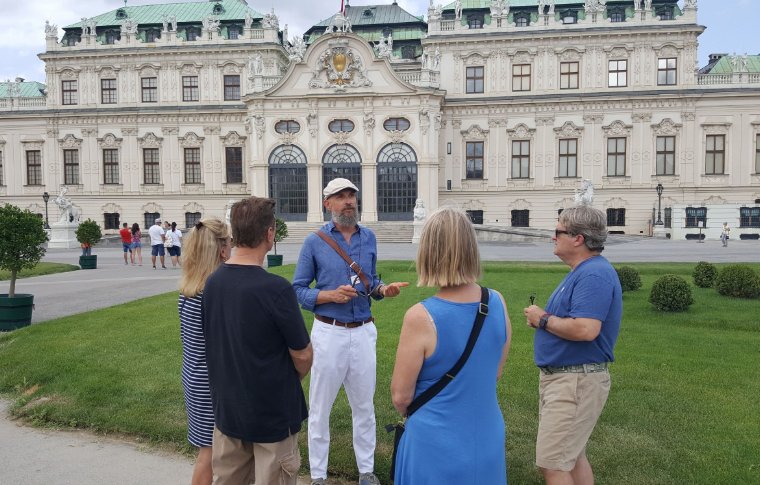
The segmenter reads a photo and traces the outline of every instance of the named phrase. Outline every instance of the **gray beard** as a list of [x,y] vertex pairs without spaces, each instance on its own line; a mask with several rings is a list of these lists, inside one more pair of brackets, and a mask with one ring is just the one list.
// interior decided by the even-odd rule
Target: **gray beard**
[[342,213],[342,212],[335,213],[335,212],[332,213],[333,217],[333,221],[337,224],[341,226],[351,227],[355,227],[358,223],[358,212],[355,211],[353,215],[350,216]]

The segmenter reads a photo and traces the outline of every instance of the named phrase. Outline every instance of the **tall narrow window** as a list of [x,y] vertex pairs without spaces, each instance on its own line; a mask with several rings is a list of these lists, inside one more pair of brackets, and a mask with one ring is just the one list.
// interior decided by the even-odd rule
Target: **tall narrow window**
[[512,178],[529,178],[530,176],[529,164],[530,160],[530,141],[526,140],[514,140],[512,143],[512,171],[511,169]]
[[525,12],[520,12],[522,13],[516,13],[514,16],[514,21],[516,26],[519,27],[526,27],[530,25],[530,14]]
[[466,179],[483,179],[484,142],[466,142]]
[[185,184],[201,184],[201,171],[200,148],[184,148],[185,170]]
[[104,184],[119,184],[119,166],[118,149],[103,149]]
[[706,227],[706,219],[707,207],[686,207],[685,212],[686,220],[685,227],[688,228]]
[[195,226],[201,219],[203,215],[199,212],[185,212],[185,228],[191,228]]
[[616,226],[625,226],[625,212],[626,212],[625,208],[607,208],[607,227]]
[[63,80],[62,83],[62,105],[78,105],[78,99],[77,80]]
[[705,173],[706,175],[724,174],[725,172],[724,162],[725,158],[725,135],[707,135],[706,140]]
[[101,104],[113,104],[117,103],[117,90],[116,79],[101,79]]
[[675,171],[675,136],[661,136],[656,138],[656,175],[674,175]]
[[194,101],[199,101],[199,93],[198,76],[182,76],[183,96],[183,101],[187,102]]
[[228,147],[225,149],[226,161],[226,179],[227,183],[243,183],[242,172],[242,147]]
[[120,32],[118,31],[113,30],[109,30],[105,32],[105,44],[111,45],[115,44],[117,40],[120,40]]
[[608,64],[608,87],[627,87],[627,60],[610,60]]
[[577,177],[577,139],[561,139],[559,142],[559,177]]
[[64,184],[71,185],[79,185],[79,150],[63,150],[64,168]]
[[143,227],[146,232],[147,232],[147,228],[150,228],[153,224],[154,226],[155,219],[160,218],[160,213],[156,212],[145,212],[144,215],[144,223]]
[[3,173],[3,153],[4,152],[0,151],[0,186],[3,186],[4,184]]
[[141,86],[142,102],[157,102],[158,100],[157,91],[158,93],[157,84],[157,77],[146,77],[141,79]]
[[115,230],[119,229],[120,219],[120,213],[104,213],[104,229],[109,230]]
[[145,31],[145,42],[149,43],[153,43],[160,39],[160,31],[155,29],[149,29]]
[[160,184],[160,173],[159,150],[158,148],[147,148],[143,150],[144,174],[144,184],[151,185]]
[[520,64],[512,66],[513,75],[512,78],[512,91],[531,91],[531,64]]
[[[228,39],[232,40],[236,40],[239,38],[240,34],[240,28],[237,26],[229,26],[228,29]],[[193,227],[191,226],[186,226],[189,227]]]
[[607,172],[607,176],[625,176],[626,166],[626,138],[608,138],[607,143],[607,163],[608,167]]
[[668,207],[663,209],[664,215],[663,213],[664,227],[667,228],[672,228],[672,208]]
[[579,62],[562,62],[560,65],[560,89],[579,89]]
[[511,210],[511,227],[529,227],[529,210]]
[[755,167],[755,173],[760,174],[760,134],[756,134],[756,148]]
[[484,68],[481,66],[477,66],[473,67],[466,67],[466,93],[470,94],[477,93],[484,93]]
[[41,152],[38,150],[26,150],[27,174],[27,185],[42,185],[42,175]]
[[484,17],[481,15],[475,14],[471,14],[467,16],[467,21],[469,29],[482,29],[484,22]]
[[660,58],[658,60],[657,85],[677,85],[677,58]]
[[186,31],[186,40],[191,41],[195,41],[199,37],[200,33],[198,28],[192,27],[187,27],[185,33]]
[[236,100],[240,100],[240,75],[224,75],[224,100],[227,101]]

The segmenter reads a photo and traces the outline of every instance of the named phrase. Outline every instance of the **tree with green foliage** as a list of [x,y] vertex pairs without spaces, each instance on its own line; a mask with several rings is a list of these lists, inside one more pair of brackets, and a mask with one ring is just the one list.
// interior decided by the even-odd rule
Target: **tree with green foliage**
[[24,269],[30,269],[36,266],[45,254],[46,248],[42,245],[49,239],[43,227],[43,222],[39,216],[27,210],[23,210],[11,204],[5,204],[0,210],[0,268],[11,272],[10,285],[8,294],[9,298],[15,297],[15,285],[18,272]]
[[285,239],[288,235],[288,229],[285,221],[279,218],[275,218],[275,227],[274,250],[274,254],[277,255],[277,242],[280,242]]
[[84,245],[91,247],[98,243],[102,238],[102,232],[100,226],[94,221],[88,218],[88,219],[80,223],[76,230],[76,235],[77,241]]

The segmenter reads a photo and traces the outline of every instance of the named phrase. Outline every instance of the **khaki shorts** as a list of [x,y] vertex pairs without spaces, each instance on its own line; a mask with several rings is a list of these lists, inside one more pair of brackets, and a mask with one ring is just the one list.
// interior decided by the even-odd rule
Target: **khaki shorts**
[[215,485],[246,485],[250,483],[278,485],[297,485],[297,475],[301,462],[296,433],[279,442],[273,443],[251,443],[226,436],[214,426],[212,454],[212,466]]
[[544,469],[564,471],[571,471],[575,466],[577,459],[584,453],[587,442],[605,405],[611,385],[610,373],[605,371],[594,373],[558,373],[547,375],[541,372],[539,388],[539,426],[536,447],[536,465]]

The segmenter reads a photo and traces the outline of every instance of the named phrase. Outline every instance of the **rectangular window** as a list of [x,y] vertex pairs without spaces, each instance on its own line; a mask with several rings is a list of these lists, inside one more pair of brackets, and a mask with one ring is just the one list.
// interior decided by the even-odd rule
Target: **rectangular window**
[[202,216],[201,212],[185,212],[185,228],[193,228],[201,220]]
[[150,29],[145,31],[145,41],[148,43],[153,43],[160,39],[160,32],[154,29]]
[[608,64],[608,87],[627,87],[627,60],[610,60]]
[[144,222],[143,229],[146,233],[148,229],[149,228],[155,224],[155,219],[160,218],[160,213],[156,212],[145,212],[144,215]]
[[78,105],[78,99],[77,80],[63,80],[62,83],[62,105]]
[[3,153],[4,152],[0,151],[0,186],[3,186],[4,184],[3,173]]
[[760,207],[740,207],[740,227],[745,228],[760,228]]
[[664,227],[667,228],[672,228],[672,208],[668,207],[663,209],[664,215],[663,213]]
[[198,29],[190,27],[186,29],[186,39],[189,41],[195,41],[198,39],[199,35],[199,31]]
[[160,184],[159,148],[151,148],[149,149],[143,149],[144,173],[144,184],[154,185],[155,184]]
[[658,62],[657,81],[658,85],[677,85],[677,58],[659,58]]
[[688,207],[685,209],[686,219],[686,228],[691,228],[706,227],[706,217],[707,209],[704,207]]
[[475,224],[482,225],[484,220],[483,215],[483,211],[481,210],[467,210],[466,213],[467,215],[470,219],[473,224]]
[[119,184],[119,155],[117,149],[103,149],[104,184]]
[[705,172],[707,175],[724,174],[725,170],[724,162],[725,158],[725,135],[707,135],[706,140]]
[[199,97],[198,76],[182,76],[183,94],[183,102],[199,101]]
[[511,227],[529,227],[529,210],[511,210]]
[[466,179],[483,179],[484,142],[466,142]]
[[577,139],[559,139],[559,170],[558,177],[577,177]]
[[242,147],[228,147],[225,149],[226,161],[226,179],[227,183],[242,183]]
[[625,176],[626,172],[626,138],[608,138],[607,143],[607,163],[608,167],[607,172],[607,176]]
[[756,135],[756,148],[755,167],[755,173],[756,173],[760,174],[760,134]]
[[101,79],[101,104],[113,104],[117,103],[117,94],[116,79]]
[[141,78],[141,84],[142,102],[158,102],[157,89],[157,77],[147,77],[145,78]]
[[120,224],[120,213],[104,213],[104,229],[108,230],[113,229],[117,230],[121,228],[119,226]]
[[240,100],[240,75],[224,75],[224,100],[227,101],[236,100]]
[[200,148],[184,148],[185,172],[185,184],[201,184],[201,171]]
[[63,150],[64,176],[64,184],[71,185],[79,185],[79,150]]
[[[228,39],[232,40],[236,40],[239,38],[240,32],[239,27],[235,26],[231,26],[229,27],[228,28]],[[191,226],[186,226],[189,227],[193,227]]]
[[511,173],[512,178],[529,178],[530,176],[529,170],[530,154],[530,141],[526,140],[517,140],[512,142],[512,168]]
[[560,89],[579,89],[579,62],[562,62],[560,65]]
[[531,64],[519,64],[512,66],[512,91],[531,91]]
[[625,226],[625,208],[607,208],[607,226]]
[[27,185],[42,185],[42,175],[41,152],[38,150],[26,150],[27,174]]
[[118,31],[108,30],[110,31],[106,31],[105,36],[105,43],[109,45],[113,45],[118,40],[120,40],[120,32]]
[[657,175],[675,175],[675,136],[661,136],[656,138],[656,171]]
[[466,93],[470,94],[473,93],[484,93],[484,67],[480,66],[475,67],[466,67]]

